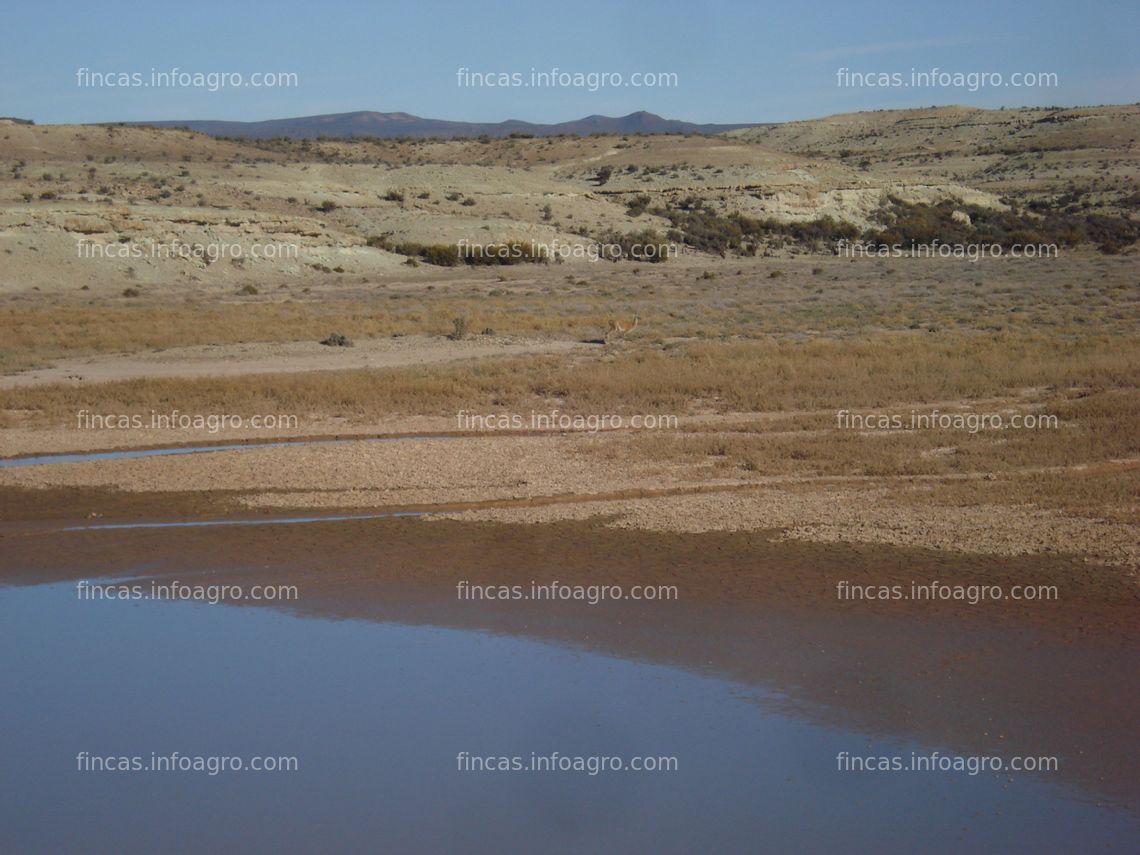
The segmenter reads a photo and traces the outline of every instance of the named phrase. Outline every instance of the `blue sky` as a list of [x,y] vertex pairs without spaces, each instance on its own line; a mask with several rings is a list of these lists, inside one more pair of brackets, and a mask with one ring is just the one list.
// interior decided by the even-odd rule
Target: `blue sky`
[[[1130,0],[963,2],[916,0],[854,4],[835,0],[772,4],[746,0],[660,3],[588,0],[556,6],[531,2],[444,3],[431,0],[388,2],[204,2],[194,3],[20,1],[5,9],[0,27],[0,114],[31,118],[41,123],[214,118],[252,120],[360,110],[403,111],[427,117],[474,121],[526,120],[553,123],[592,114],[621,115],[640,109],[697,122],[782,121],[859,110],[940,104],[1001,106],[1140,102],[1140,3]],[[104,88],[78,85],[78,70],[149,73],[176,68],[184,72],[290,72],[299,85],[285,88]],[[862,88],[837,86],[837,69],[904,74],[936,67],[945,72],[1045,72],[1057,75],[1057,87]],[[566,72],[675,73],[676,87],[475,88],[458,86],[457,70],[518,73],[557,68]]]

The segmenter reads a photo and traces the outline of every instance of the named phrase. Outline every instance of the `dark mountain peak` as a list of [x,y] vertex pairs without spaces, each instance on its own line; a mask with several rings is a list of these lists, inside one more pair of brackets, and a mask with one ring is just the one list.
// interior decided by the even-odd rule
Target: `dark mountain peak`
[[385,138],[408,137],[419,138],[430,137],[463,138],[485,136],[500,137],[515,133],[549,136],[561,134],[584,135],[595,133],[713,133],[753,126],[748,124],[705,125],[663,118],[647,111],[637,111],[621,117],[610,117],[597,114],[573,121],[555,124],[538,124],[515,119],[494,123],[474,123],[424,118],[404,112],[353,111],[349,112],[253,122],[203,120],[147,122],[133,123],[161,127],[188,128],[208,135],[243,138],[264,138],[367,137]]

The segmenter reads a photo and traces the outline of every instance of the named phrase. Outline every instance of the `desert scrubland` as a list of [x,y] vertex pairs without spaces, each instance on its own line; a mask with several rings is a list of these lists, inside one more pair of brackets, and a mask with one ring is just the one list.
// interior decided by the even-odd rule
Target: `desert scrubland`
[[[6,332],[0,351],[0,442],[5,456],[335,436],[357,442],[276,444],[266,449],[0,469],[7,520],[50,505],[53,517],[130,514],[142,492],[153,515],[279,513],[285,510],[439,509],[473,519],[526,523],[595,517],[612,526],[675,531],[763,531],[778,539],[885,544],[982,555],[1067,555],[1132,580],[1137,566],[1137,224],[1140,109],[1133,107],[991,111],[953,108],[855,114],[707,136],[616,136],[454,140],[222,140],[178,130],[125,126],[0,126],[0,312]],[[869,240],[936,251],[869,253],[851,247]],[[367,442],[366,436],[435,436],[418,442]],[[275,423],[254,429],[244,422],[259,414]],[[319,343],[336,333],[351,347]]]

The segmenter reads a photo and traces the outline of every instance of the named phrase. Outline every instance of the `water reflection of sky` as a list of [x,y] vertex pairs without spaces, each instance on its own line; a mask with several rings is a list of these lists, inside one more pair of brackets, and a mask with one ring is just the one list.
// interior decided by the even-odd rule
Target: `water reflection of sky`
[[[5,852],[532,851],[742,851],[929,852],[1126,851],[1140,828],[1134,815],[1073,799],[1066,790],[1033,779],[945,774],[839,774],[834,769],[838,751],[904,755],[926,748],[808,724],[758,703],[759,690],[679,670],[515,638],[449,629],[304,618],[269,610],[165,602],[76,600],[74,583],[0,589],[0,834]],[[79,773],[75,769],[80,750],[103,754],[296,755],[301,765],[296,773]],[[455,756],[462,751],[491,755],[676,755],[681,771],[655,774],[460,773]]]

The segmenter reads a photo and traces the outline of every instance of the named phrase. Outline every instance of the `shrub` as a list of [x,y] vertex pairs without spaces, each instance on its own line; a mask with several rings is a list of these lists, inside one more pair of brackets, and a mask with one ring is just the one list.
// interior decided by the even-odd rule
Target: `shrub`
[[546,248],[530,242],[512,241],[502,244],[480,245],[465,243],[461,249],[453,248],[457,253],[457,257],[468,265],[479,266],[506,266],[525,263],[546,263],[550,260]]
[[725,256],[731,251],[741,255],[755,255],[757,246],[763,240],[783,239],[817,249],[823,244],[833,243],[841,239],[851,240],[859,236],[859,230],[851,224],[826,216],[804,222],[783,222],[772,219],[754,219],[738,214],[722,215],[703,208],[699,197],[691,196],[679,201],[676,206],[659,212],[668,217],[673,227],[669,233],[670,239],[684,242],[696,249]]
[[453,245],[447,244],[445,245],[430,245],[422,247],[418,255],[427,263],[438,266],[456,266],[459,261],[459,253],[457,247]]
[[469,323],[467,316],[459,316],[452,319],[452,332],[447,336],[450,340],[457,341],[463,340],[467,336]]
[[641,194],[626,202],[627,214],[632,217],[637,217],[644,213],[651,202],[651,197],[645,194]]
[[[937,204],[909,203],[890,196],[874,216],[880,227],[866,230],[862,236],[865,242],[875,245],[950,243],[985,243],[1009,248],[1014,244],[1039,244],[1065,246],[1091,243],[1108,255],[1140,239],[1140,221],[1123,216],[1067,212],[1059,213],[1038,199],[1028,205],[1038,216],[1012,210],[1005,211],[945,201]],[[969,215],[969,223],[954,217],[956,210]]]
[[[660,263],[665,262],[669,257],[672,249],[671,245],[653,230],[647,229],[636,232],[622,233],[612,231],[595,238],[598,242],[607,246],[604,258],[615,261],[624,258],[639,262]],[[620,252],[615,252],[613,247],[617,247]]]

